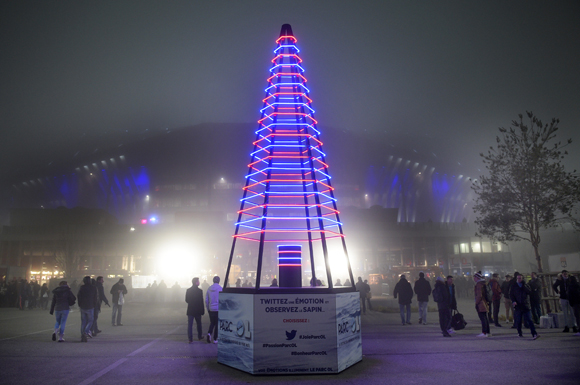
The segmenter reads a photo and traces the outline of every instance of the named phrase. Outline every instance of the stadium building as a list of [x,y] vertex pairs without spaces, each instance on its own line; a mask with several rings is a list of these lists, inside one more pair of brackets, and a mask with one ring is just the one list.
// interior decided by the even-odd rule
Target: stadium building
[[[164,269],[158,259],[182,253],[160,245],[181,243],[184,249],[193,249],[205,273],[220,271],[226,264],[237,212],[255,126],[250,124],[203,124],[187,128],[144,133],[140,139],[94,149],[87,145],[69,157],[65,154],[45,167],[32,167],[11,177],[2,193],[3,230],[1,239],[0,262],[5,274],[9,266],[20,266],[27,274],[41,279],[63,273],[53,260],[65,238],[63,228],[75,226],[75,215],[63,213],[80,207],[97,211],[78,223],[75,241],[83,240],[82,256],[72,270],[112,276],[127,275],[161,276]],[[474,237],[471,178],[459,163],[417,148],[428,145],[404,137],[396,141],[383,137],[364,137],[351,132],[324,128],[322,137],[333,177],[333,186],[341,209],[355,274],[367,275],[371,273],[386,275],[419,269],[464,274],[479,270],[512,271],[511,254],[499,245]],[[251,266],[244,266],[244,254],[237,255],[240,276],[252,277]],[[174,258],[172,264],[184,263],[184,258]]]

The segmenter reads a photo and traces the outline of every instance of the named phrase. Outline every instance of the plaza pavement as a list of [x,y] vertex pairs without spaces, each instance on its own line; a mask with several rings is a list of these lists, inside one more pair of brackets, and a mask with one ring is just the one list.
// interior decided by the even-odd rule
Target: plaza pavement
[[[451,338],[443,338],[439,330],[437,312],[428,313],[428,325],[417,325],[417,312],[412,313],[413,325],[401,326],[399,313],[383,313],[368,311],[362,318],[363,361],[337,375],[254,376],[217,363],[217,345],[199,341],[187,344],[185,304],[149,304],[128,301],[124,307],[123,327],[112,327],[110,322],[111,308],[105,307],[98,321],[103,332],[86,343],[80,343],[80,316],[78,310],[69,315],[64,344],[50,341],[55,318],[42,310],[22,311],[11,308],[0,308],[0,384],[206,384],[210,385],[247,383],[272,384],[300,383],[305,384],[431,384],[435,383],[456,384],[484,383],[501,384],[580,384],[580,338],[570,333],[562,333],[560,329],[538,330],[542,338],[532,341],[529,330],[525,330],[525,338],[518,338],[514,329],[492,327],[493,338],[483,339],[475,337],[480,333],[480,325],[471,300],[459,300],[459,309],[465,316],[468,324],[466,329],[458,332]],[[207,313],[203,318],[203,332],[207,331],[209,320]]]

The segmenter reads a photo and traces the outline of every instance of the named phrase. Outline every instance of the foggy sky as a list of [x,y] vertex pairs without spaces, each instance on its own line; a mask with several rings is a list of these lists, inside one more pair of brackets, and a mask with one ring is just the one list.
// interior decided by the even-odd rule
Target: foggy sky
[[507,127],[518,114],[530,109],[547,123],[553,116],[561,119],[559,139],[573,138],[568,166],[580,167],[580,2],[576,1],[252,1],[2,1],[0,9],[0,174],[7,172],[29,158],[42,164],[49,162],[54,153],[73,153],[77,143],[95,138],[110,138],[113,147],[121,135],[129,140],[145,130],[173,129],[208,122],[257,122],[276,39],[283,23],[291,24],[298,43],[320,129],[331,127],[371,136],[379,133],[386,146],[398,137],[414,138],[419,150],[452,157],[477,169],[481,163],[478,153],[494,144],[498,126]]

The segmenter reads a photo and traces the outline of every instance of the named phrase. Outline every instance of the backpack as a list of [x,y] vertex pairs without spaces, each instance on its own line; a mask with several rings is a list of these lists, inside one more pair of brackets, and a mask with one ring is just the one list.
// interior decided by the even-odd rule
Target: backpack
[[485,285],[485,290],[483,291],[483,295],[486,302],[488,303],[492,303],[493,293],[493,288],[492,290],[493,284],[493,282],[491,281]]
[[460,330],[464,329],[467,324],[468,323],[464,320],[464,316],[460,313],[455,310],[451,320],[451,327],[455,330]]
[[76,298],[72,292],[69,292],[68,295],[68,305],[70,306],[74,306],[76,301]]
[[432,292],[433,299],[435,302],[439,302],[442,300],[440,292],[442,286],[438,285],[437,286]]

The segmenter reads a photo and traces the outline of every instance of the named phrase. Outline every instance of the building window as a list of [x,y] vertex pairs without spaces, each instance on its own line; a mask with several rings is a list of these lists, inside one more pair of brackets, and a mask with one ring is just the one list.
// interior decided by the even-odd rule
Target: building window
[[483,251],[485,253],[491,253],[492,249],[491,247],[491,243],[489,242],[481,242]]

